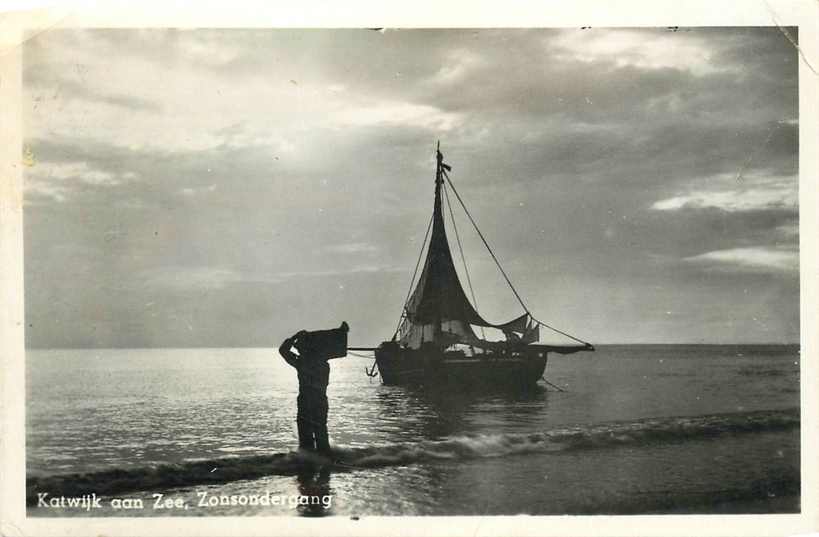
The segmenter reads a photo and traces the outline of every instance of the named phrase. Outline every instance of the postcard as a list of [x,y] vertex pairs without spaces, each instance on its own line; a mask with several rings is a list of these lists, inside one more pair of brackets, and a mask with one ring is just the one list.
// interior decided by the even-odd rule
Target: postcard
[[663,3],[519,5],[382,6],[357,2],[342,14],[328,4],[235,9],[41,12],[8,15],[0,88],[4,100],[3,207],[4,364],[2,526],[3,535],[426,535],[793,535],[817,531],[817,219],[817,3],[805,2],[723,3],[719,10]]

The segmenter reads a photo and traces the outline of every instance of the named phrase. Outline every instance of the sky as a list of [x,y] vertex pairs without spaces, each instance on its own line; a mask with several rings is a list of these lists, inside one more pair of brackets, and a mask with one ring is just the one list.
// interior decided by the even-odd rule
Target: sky
[[[791,343],[799,340],[798,119],[798,52],[777,27],[754,28],[459,30],[59,30],[41,33],[24,45],[24,213],[26,340],[28,347],[270,347],[297,330],[326,328],[349,322],[351,345],[375,345],[393,335],[432,211],[436,143],[439,139],[455,186],[534,317],[592,343]],[[480,313],[491,322],[503,322],[523,312],[457,205],[455,215]],[[542,333],[544,342],[566,342],[563,338]],[[451,227],[454,257],[464,275]]]

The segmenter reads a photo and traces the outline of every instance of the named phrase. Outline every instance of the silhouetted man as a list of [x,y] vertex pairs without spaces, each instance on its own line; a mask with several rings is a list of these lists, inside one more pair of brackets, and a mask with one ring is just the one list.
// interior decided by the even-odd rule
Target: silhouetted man
[[[279,348],[279,352],[286,362],[297,370],[298,374],[299,386],[297,419],[299,442],[300,449],[315,450],[328,455],[330,450],[327,427],[328,402],[326,394],[330,369],[326,356],[321,353],[321,349],[314,349],[310,347],[308,333],[302,330],[293,336],[283,341]],[[299,354],[291,352],[294,346]]]

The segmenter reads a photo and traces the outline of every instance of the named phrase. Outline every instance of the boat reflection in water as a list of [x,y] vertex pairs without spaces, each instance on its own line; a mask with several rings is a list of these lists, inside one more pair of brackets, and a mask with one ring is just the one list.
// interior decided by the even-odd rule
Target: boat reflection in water
[[456,390],[437,389],[439,385],[380,386],[373,399],[382,421],[381,427],[388,429],[390,434],[401,442],[426,441],[436,441],[458,436],[483,434],[490,430],[494,433],[520,432],[519,425],[530,421],[535,423],[548,421],[549,407],[549,391],[543,386],[535,384],[521,389],[513,385],[495,385],[489,391],[478,385],[476,389]]

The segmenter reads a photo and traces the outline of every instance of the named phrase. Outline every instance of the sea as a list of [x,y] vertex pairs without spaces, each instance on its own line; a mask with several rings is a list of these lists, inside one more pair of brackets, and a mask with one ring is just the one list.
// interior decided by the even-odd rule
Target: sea
[[265,516],[483,515],[698,514],[790,513],[800,512],[800,350],[795,345],[608,345],[591,352],[550,356],[544,379],[531,389],[511,391],[493,387],[446,392],[384,385],[364,372],[373,361],[353,355],[331,361],[328,424],[335,455],[330,460],[296,451],[296,374],[273,349],[137,349],[29,350],[26,356],[27,496],[29,516]]

